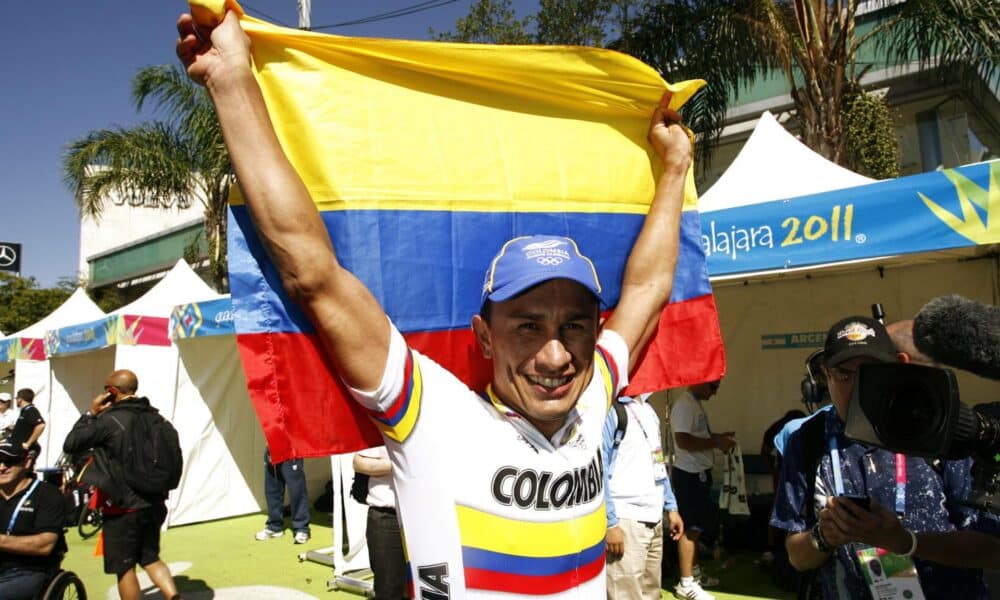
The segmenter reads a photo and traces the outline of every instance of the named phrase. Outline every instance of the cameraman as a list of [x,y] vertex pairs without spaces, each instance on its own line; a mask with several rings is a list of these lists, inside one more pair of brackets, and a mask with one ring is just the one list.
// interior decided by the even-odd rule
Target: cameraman
[[[805,577],[799,597],[847,600],[873,597],[856,553],[870,547],[883,548],[901,557],[913,556],[924,598],[990,599],[980,570],[953,568],[926,559],[943,559],[943,550],[952,553],[947,563],[973,567],[981,562],[979,545],[990,541],[987,536],[969,531],[955,532],[973,525],[975,512],[960,507],[953,501],[965,499],[971,489],[970,460],[943,462],[940,473],[923,460],[857,444],[844,436],[845,422],[858,367],[865,363],[898,361],[895,347],[882,323],[866,317],[849,317],[831,326],[824,347],[823,368],[834,409],[806,422],[788,438],[771,525],[787,531],[786,546],[791,564],[799,571],[816,570]],[[959,539],[973,544],[960,547]]]

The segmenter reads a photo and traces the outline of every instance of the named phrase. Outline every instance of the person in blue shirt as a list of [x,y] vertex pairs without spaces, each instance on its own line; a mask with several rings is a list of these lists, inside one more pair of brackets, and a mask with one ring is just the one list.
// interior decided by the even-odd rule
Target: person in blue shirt
[[625,418],[621,422],[626,424],[621,433],[618,409],[609,411],[604,430],[603,451],[607,481],[605,491],[608,524],[607,543],[607,595],[610,600],[654,600],[660,598],[661,566],[663,551],[664,527],[668,529],[671,539],[677,541],[684,527],[667,474],[662,445],[660,421],[653,407],[646,401],[649,394],[634,398],[622,397],[619,401]]
[[[924,598],[986,599],[990,597],[980,569],[944,565],[982,566],[976,548],[995,543],[987,536],[970,530],[980,515],[960,504],[971,492],[970,459],[942,462],[938,470],[925,460],[866,446],[845,437],[844,428],[858,367],[864,363],[898,361],[896,348],[882,323],[865,317],[850,317],[833,324],[825,341],[823,370],[829,386],[833,409],[817,414],[790,435],[784,450],[782,469],[771,524],[787,532],[786,546],[791,564],[800,571],[816,570],[807,597],[829,600],[849,600],[873,598],[857,555],[867,547],[882,548],[903,559],[912,557]],[[871,508],[865,509],[847,496],[867,496]]]

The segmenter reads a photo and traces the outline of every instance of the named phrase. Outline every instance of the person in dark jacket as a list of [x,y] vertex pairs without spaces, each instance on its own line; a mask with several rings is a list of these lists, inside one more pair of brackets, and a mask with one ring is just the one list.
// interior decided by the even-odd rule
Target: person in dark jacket
[[180,598],[169,569],[159,556],[160,530],[166,516],[165,496],[141,495],[128,486],[122,473],[127,431],[140,411],[151,410],[148,398],[137,396],[138,378],[132,371],[116,370],[105,379],[104,392],[93,399],[90,410],[78,420],[64,442],[64,453],[76,455],[90,451],[95,459],[82,476],[84,481],[97,487],[104,517],[104,571],[116,575],[118,591],[122,600],[136,600],[142,596],[135,568],[137,564],[143,568],[166,599]]

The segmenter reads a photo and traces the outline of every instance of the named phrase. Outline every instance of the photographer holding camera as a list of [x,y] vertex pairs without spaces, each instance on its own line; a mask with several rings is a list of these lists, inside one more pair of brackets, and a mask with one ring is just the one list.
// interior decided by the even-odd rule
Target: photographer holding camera
[[800,588],[800,597],[844,600],[862,598],[990,598],[980,570],[950,567],[926,560],[946,558],[950,565],[976,566],[983,560],[975,555],[992,540],[982,533],[955,530],[971,528],[977,518],[977,513],[956,503],[967,498],[971,490],[970,459],[940,462],[938,470],[925,460],[866,446],[843,435],[851,397],[860,364],[908,360],[907,355],[899,355],[883,324],[866,317],[849,317],[835,323],[828,333],[824,347],[822,369],[827,380],[834,409],[803,423],[788,439],[771,525],[787,531],[786,546],[791,564],[799,571],[811,571]]

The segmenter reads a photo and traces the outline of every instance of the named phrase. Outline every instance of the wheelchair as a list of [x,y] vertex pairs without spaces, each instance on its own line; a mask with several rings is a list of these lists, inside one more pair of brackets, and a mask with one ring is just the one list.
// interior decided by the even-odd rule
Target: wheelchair
[[79,577],[71,571],[60,570],[46,585],[40,595],[36,596],[37,600],[86,600],[87,596],[85,588]]

